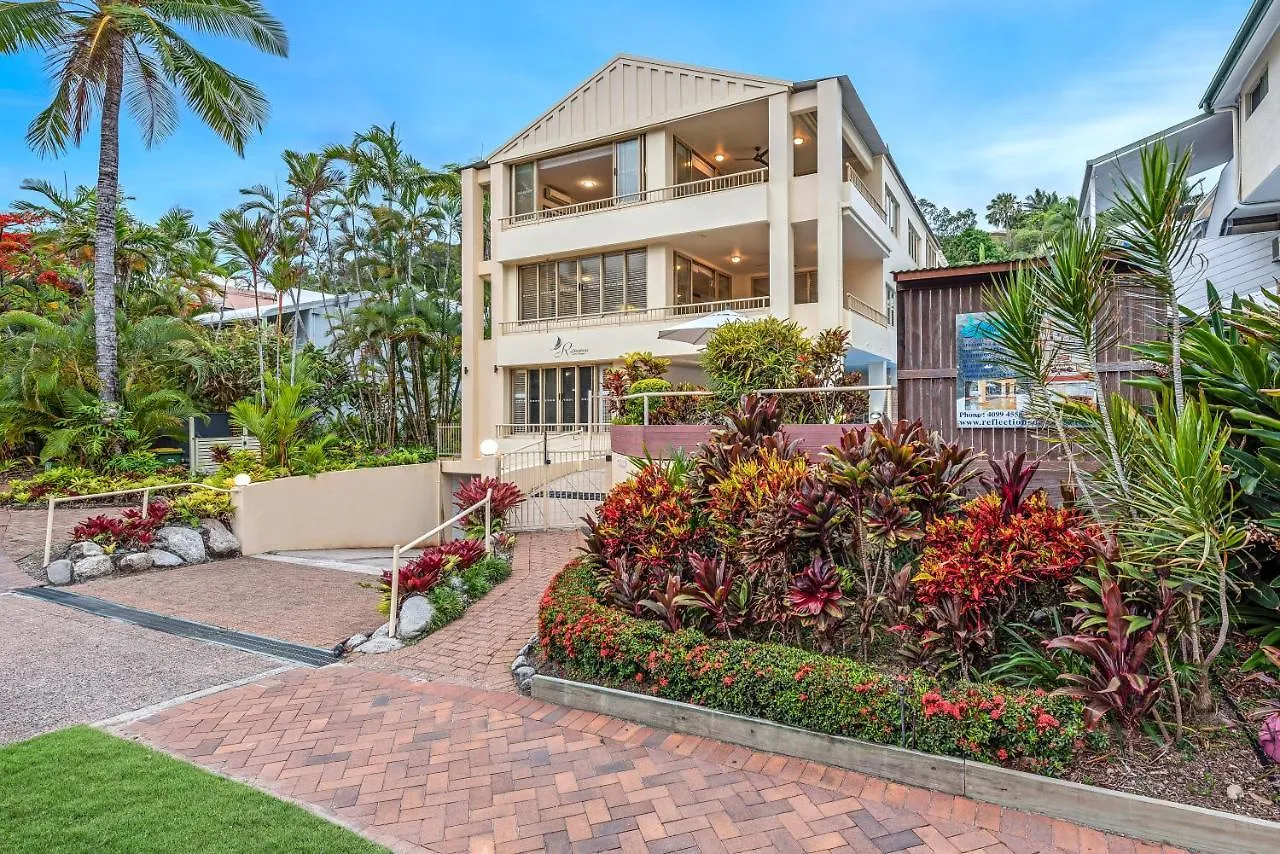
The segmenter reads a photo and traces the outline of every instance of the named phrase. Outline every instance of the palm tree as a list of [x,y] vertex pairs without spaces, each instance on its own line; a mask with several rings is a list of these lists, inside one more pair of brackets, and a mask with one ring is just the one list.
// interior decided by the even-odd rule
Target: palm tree
[[[259,298],[259,286],[268,259],[273,251],[274,237],[270,220],[267,216],[261,214],[251,218],[242,210],[233,209],[223,212],[219,220],[213,223],[212,230],[223,251],[250,272],[257,325],[260,332],[261,322],[261,304]],[[260,397],[265,401],[266,393],[265,376],[265,357],[260,333],[257,344],[259,367],[259,385]]]
[[1008,231],[1012,230],[1020,221],[1022,213],[1021,206],[1017,198],[1013,193],[1005,192],[996,195],[988,204],[986,210],[986,219],[992,226]]
[[178,124],[177,89],[192,110],[241,156],[247,137],[264,126],[269,108],[265,98],[255,86],[207,57],[175,30],[174,25],[186,26],[197,32],[234,37],[272,55],[287,56],[288,41],[282,25],[266,11],[260,0],[11,0],[0,0],[0,55],[32,50],[48,53],[56,87],[53,101],[33,119],[27,134],[28,142],[37,152],[59,154],[71,144],[79,144],[89,130],[95,107],[100,109],[100,142],[94,262],[94,305],[96,366],[101,400],[111,405],[119,401],[119,372],[115,291],[120,109],[123,99],[140,127],[148,147],[172,133]]

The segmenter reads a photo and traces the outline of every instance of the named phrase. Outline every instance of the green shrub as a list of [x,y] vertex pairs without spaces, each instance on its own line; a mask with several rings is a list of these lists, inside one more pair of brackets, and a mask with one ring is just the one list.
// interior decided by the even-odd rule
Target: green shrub
[[95,494],[180,483],[185,480],[185,471],[164,470],[160,473],[146,476],[98,474],[88,469],[71,466],[58,466],[28,478],[10,481],[7,490],[0,493],[0,504],[26,505],[43,503],[52,498],[61,498]]
[[447,584],[439,584],[428,593],[427,597],[435,608],[435,613],[431,624],[430,631],[434,631],[461,617],[465,610],[466,604],[459,593]]
[[757,319],[727,323],[718,327],[711,336],[702,357],[702,365],[708,377],[710,389],[725,406],[736,406],[743,394],[767,388],[788,388],[796,386],[801,357],[809,354],[811,346],[801,327],[793,321],[769,316]]
[[489,582],[483,569],[478,566],[474,566],[461,574],[464,592],[470,600],[475,601],[489,592],[493,585]]
[[473,569],[482,572],[485,580],[491,588],[496,586],[510,577],[512,570],[511,564],[506,560],[496,555],[489,555],[476,563]]
[[113,457],[107,461],[103,467],[104,471],[115,474],[148,476],[156,474],[165,468],[165,463],[152,451],[132,451]]
[[228,524],[235,515],[230,497],[224,493],[219,493],[198,489],[188,494],[175,498],[170,505],[171,516],[192,527],[197,527],[202,519],[213,518]]
[[1088,738],[1100,744],[1102,736],[1086,730],[1081,704],[1066,698],[986,684],[962,683],[947,687],[918,671],[903,677],[848,658],[828,656],[774,643],[714,639],[692,629],[669,633],[658,621],[641,620],[600,604],[593,594],[594,577],[588,565],[574,561],[554,579],[541,600],[539,618],[542,653],[573,677],[611,685],[625,685],[660,696],[821,732],[1011,766],[1047,774],[1059,773]]
[[[614,423],[638,425],[644,422],[644,399],[632,399],[626,401],[621,415],[614,419]],[[669,391],[673,388],[671,383],[664,379],[656,378],[638,380],[628,388],[627,394],[638,394]],[[649,398],[649,407],[651,412],[661,404],[661,398]]]

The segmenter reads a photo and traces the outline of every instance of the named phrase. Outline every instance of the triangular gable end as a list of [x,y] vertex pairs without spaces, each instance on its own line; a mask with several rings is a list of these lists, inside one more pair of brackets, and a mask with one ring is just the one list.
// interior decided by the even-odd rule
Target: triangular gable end
[[613,136],[785,91],[790,87],[786,82],[623,55],[618,55],[552,109],[501,147],[488,160],[492,163],[520,159],[554,149]]

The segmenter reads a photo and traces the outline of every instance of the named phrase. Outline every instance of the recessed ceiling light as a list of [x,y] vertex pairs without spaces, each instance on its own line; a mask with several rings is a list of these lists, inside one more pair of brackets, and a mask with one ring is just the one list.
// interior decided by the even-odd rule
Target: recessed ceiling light
[[740,263],[742,259],[740,255],[735,254],[730,257],[730,262],[735,264]]
[[589,189],[596,187],[598,182],[592,179],[587,178],[579,181],[580,186]]
[[714,162],[724,162],[726,156],[722,153],[716,153],[713,157]]
[[805,139],[801,136],[796,135],[793,139],[793,144],[797,146],[803,145],[805,143]]

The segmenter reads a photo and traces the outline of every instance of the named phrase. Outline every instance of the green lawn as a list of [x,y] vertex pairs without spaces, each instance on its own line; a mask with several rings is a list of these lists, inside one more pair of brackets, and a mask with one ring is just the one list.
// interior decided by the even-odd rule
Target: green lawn
[[387,850],[298,807],[136,744],[87,727],[73,727],[0,749],[0,852],[54,854],[81,852],[96,854],[171,854],[184,851],[256,854],[263,852],[314,852],[318,854],[370,854]]

